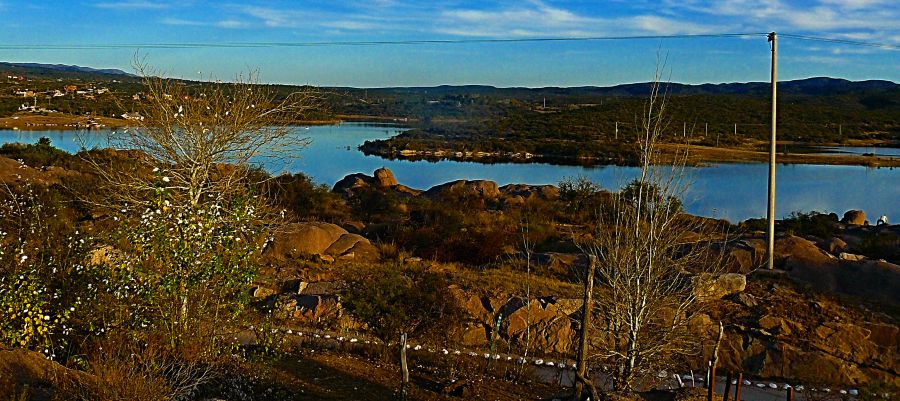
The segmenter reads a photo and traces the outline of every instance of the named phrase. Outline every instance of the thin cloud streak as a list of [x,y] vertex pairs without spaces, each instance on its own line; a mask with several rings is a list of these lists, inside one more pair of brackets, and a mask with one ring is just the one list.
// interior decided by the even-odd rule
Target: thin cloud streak
[[125,10],[157,10],[171,8],[170,4],[148,1],[121,1],[117,2],[103,2],[95,4],[94,6],[102,9]]

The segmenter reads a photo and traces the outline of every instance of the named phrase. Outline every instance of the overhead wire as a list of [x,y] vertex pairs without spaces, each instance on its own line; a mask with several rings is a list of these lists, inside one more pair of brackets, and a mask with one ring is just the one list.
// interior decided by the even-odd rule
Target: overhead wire
[[[421,45],[472,44],[520,43],[614,41],[639,40],[730,38],[765,36],[769,34],[765,32],[745,32],[737,33],[650,35],[600,36],[507,38],[422,39],[369,41],[317,41],[295,42],[246,42],[144,43],[82,43],[60,44],[43,43],[29,44],[0,44],[0,50],[104,50],[127,49],[193,49],[216,48],[287,48],[318,47],[360,46]],[[872,47],[888,50],[900,50],[900,45],[888,43],[845,39],[786,33],[778,33],[778,37],[855,46]]]
[[900,45],[889,44],[887,43],[862,41],[834,38],[821,37],[786,33],[780,33],[779,36],[783,38],[790,38],[810,41],[814,41],[849,45],[870,47],[874,47],[893,50],[900,50]]
[[273,47],[317,47],[342,46],[418,45],[439,44],[466,44],[561,42],[609,41],[630,40],[685,39],[764,36],[768,33],[719,33],[717,34],[642,35],[610,36],[572,37],[505,38],[430,39],[410,40],[362,41],[320,41],[298,42],[234,42],[212,43],[120,43],[102,44],[98,43],[76,44],[0,44],[0,49],[11,50],[95,50],[120,49],[149,48],[189,49],[204,48],[250,48]]

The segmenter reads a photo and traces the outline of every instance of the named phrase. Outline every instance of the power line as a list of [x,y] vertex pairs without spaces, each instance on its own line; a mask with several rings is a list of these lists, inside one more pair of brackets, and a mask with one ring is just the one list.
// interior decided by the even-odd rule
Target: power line
[[851,45],[858,46],[873,47],[894,50],[900,50],[900,46],[886,43],[872,42],[849,40],[844,39],[820,37],[804,35],[790,34],[783,34],[779,33],[780,37],[785,37],[803,40]]
[[[8,44],[0,44],[0,50],[105,50],[128,49],[193,49],[216,48],[290,48],[313,47],[363,46],[418,45],[471,44],[512,43],[571,42],[683,39],[730,38],[765,36],[769,33],[720,33],[714,34],[639,35],[616,36],[570,37],[507,38],[437,39],[405,40],[375,41],[320,41],[298,42],[234,42],[212,43],[113,43],[109,44],[93,43],[69,44],[30,44],[26,45]],[[900,45],[878,42],[872,42],[785,33],[778,33],[782,37],[810,41],[878,48],[889,50],[900,50]]]
[[720,33],[718,34],[645,35],[614,36],[574,37],[512,38],[500,39],[435,39],[413,40],[377,41],[329,41],[307,42],[236,42],[214,43],[159,43],[83,44],[42,44],[20,45],[6,44],[0,45],[1,50],[103,50],[145,48],[154,49],[242,48],[306,47],[362,46],[405,45],[503,43],[567,42],[608,41],[632,40],[673,39],[689,39],[763,36],[768,33]]

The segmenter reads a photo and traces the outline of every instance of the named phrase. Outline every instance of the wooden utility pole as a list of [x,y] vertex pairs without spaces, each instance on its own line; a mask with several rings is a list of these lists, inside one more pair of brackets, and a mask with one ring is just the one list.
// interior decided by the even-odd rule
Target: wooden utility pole
[[[583,301],[580,341],[576,363],[577,376],[585,380],[589,380],[586,374],[587,362],[587,355],[589,343],[589,329],[591,325],[591,311],[593,302],[592,298],[594,278],[594,274],[596,266],[596,257],[590,254],[585,279]],[[584,387],[582,380],[577,380],[575,385],[573,397],[575,401],[581,400]]]
[[769,160],[768,187],[768,200],[767,217],[768,221],[767,252],[767,266],[769,270],[774,270],[774,251],[775,229],[775,190],[776,178],[775,165],[776,143],[777,119],[777,35],[774,31],[768,34],[768,40],[771,44],[772,59],[771,60],[771,130]]
[[407,388],[409,380],[409,374],[407,362],[407,333],[401,334],[400,347],[400,354],[401,376],[401,399],[406,401],[407,395]]

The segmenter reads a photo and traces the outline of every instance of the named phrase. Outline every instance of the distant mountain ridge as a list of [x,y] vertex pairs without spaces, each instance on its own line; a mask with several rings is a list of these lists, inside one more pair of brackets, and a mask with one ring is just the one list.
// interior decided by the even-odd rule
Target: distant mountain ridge
[[0,71],[6,71],[14,73],[48,75],[64,75],[68,73],[74,74],[103,75],[131,77],[135,76],[119,69],[99,69],[74,65],[58,64],[26,63],[0,62]]
[[[547,87],[532,88],[526,87],[498,87],[487,85],[445,85],[431,86],[366,88],[371,92],[384,92],[402,94],[434,95],[438,96],[449,95],[479,94],[511,97],[598,96],[646,96],[650,91],[651,82],[641,82],[609,86]],[[834,95],[859,91],[887,91],[900,90],[900,84],[885,80],[874,80],[852,81],[840,78],[822,77],[809,78],[778,82],[779,94],[812,95]],[[107,69],[61,64],[0,62],[0,72],[5,72],[56,78],[136,78],[137,76],[118,69]],[[771,85],[767,82],[739,82],[737,83],[714,83],[694,84],[668,83],[666,89],[670,95],[690,95],[721,94],[767,96]],[[361,90],[365,88],[335,87],[335,89],[354,90]]]
[[[474,93],[491,94],[565,96],[646,96],[650,91],[651,82],[615,85],[606,87],[591,86],[569,87],[543,87],[539,88],[517,87],[502,88],[486,85],[444,85],[429,87],[398,87],[372,88],[368,90],[443,95]],[[862,90],[900,90],[900,84],[885,80],[874,80],[854,81],[838,78],[819,77],[778,82],[778,93],[808,95],[829,95]],[[672,83],[664,84],[669,94],[676,95],[721,94],[732,94],[767,95],[770,90],[770,82],[748,82],[744,83],[720,83],[690,84]]]

